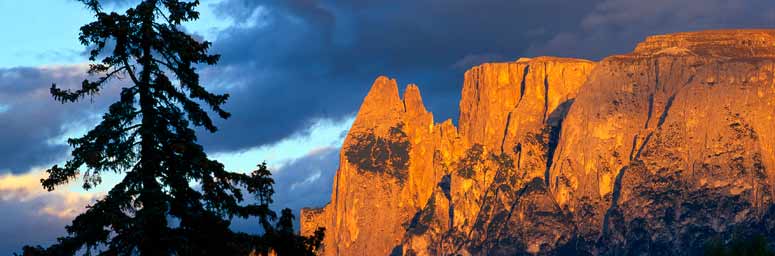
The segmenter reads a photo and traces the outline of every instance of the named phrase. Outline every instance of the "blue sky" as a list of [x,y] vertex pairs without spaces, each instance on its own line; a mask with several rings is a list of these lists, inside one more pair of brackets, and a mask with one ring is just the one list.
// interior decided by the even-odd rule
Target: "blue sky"
[[78,57],[82,49],[77,39],[77,32],[80,25],[89,21],[90,17],[88,12],[75,1],[58,1],[54,0],[38,1],[28,1],[0,0],[0,24],[13,24],[3,26],[4,39],[0,41],[0,67],[31,66],[74,63],[80,62],[84,59]]
[[[86,60],[83,55],[84,48],[77,39],[80,26],[93,20],[93,15],[79,2],[75,0],[38,0],[32,1],[0,0],[0,24],[12,24],[3,27],[3,38],[0,42],[0,68],[6,68],[22,66],[59,65],[82,63]],[[233,24],[233,20],[226,18],[219,18],[214,15],[213,6],[221,2],[220,0],[202,0],[200,10],[203,19],[185,25],[188,29],[210,40],[216,39],[218,31]]]
[[[208,153],[223,162],[229,170],[249,171],[259,162],[266,161],[274,172],[277,183],[277,207],[322,206],[329,201],[332,180],[338,165],[338,150],[360,104],[375,78],[381,74],[396,78],[401,85],[415,83],[419,85],[426,107],[433,112],[435,120],[457,119],[463,74],[469,68],[484,62],[513,60],[542,55],[596,59],[613,54],[627,52],[646,36],[679,31],[725,28],[775,28],[775,0],[693,0],[671,1],[615,0],[444,0],[202,0],[202,19],[185,27],[194,33],[213,42],[212,51],[223,55],[219,65],[200,69],[203,82],[211,90],[230,93],[232,97],[224,107],[234,115],[228,120],[218,120],[219,133],[200,133],[199,138]],[[97,97],[79,103],[62,105],[51,100],[48,89],[52,82],[65,87],[77,86],[84,77],[86,59],[77,40],[78,28],[93,18],[76,0],[0,0],[0,213],[0,254],[8,254],[26,244],[49,244],[64,233],[64,226],[90,202],[101,195],[119,176],[112,175],[96,190],[85,192],[76,183],[51,193],[43,191],[38,182],[45,169],[66,159],[69,152],[64,139],[82,133],[94,124],[109,103],[116,98],[118,87],[113,86]],[[118,10],[137,0],[105,0]],[[234,227],[249,232],[255,223],[240,221]]]

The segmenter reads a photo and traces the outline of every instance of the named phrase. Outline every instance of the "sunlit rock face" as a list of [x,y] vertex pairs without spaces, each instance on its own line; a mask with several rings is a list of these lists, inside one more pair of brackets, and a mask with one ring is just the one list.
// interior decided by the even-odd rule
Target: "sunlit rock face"
[[734,232],[753,233],[766,233],[767,229],[762,224],[772,203],[775,132],[775,85],[773,81],[775,72],[775,31],[733,31],[729,30],[688,33],[650,37],[629,54],[608,57],[601,62],[590,76],[567,115],[549,178],[550,188],[558,204],[572,215],[578,229],[579,243],[585,250],[605,253],[648,252],[654,254],[670,254],[678,250],[699,251],[707,240],[715,236],[727,237]]
[[319,227],[326,227],[325,255],[388,254],[398,244],[406,231],[406,223],[428,200],[434,189],[433,185],[443,174],[441,170],[434,168],[434,153],[442,151],[451,153],[455,150],[449,146],[458,134],[451,122],[435,124],[431,113],[426,111],[417,86],[408,85],[401,99],[396,81],[381,76],[374,83],[364,101],[344,143],[340,156],[340,166],[335,177],[331,202],[322,209],[303,209],[301,216],[302,232],[310,232]]
[[466,72],[460,107],[459,129],[450,120],[437,124],[423,105],[417,85],[409,85],[401,96],[395,81],[380,76],[371,88],[343,145],[330,203],[322,209],[303,209],[301,215],[302,233],[308,234],[318,227],[326,227],[324,255],[392,255],[653,254],[689,254],[700,252],[708,239],[759,234],[775,238],[775,210],[772,206],[775,127],[775,30],[725,30],[653,36],[640,43],[632,53],[608,57],[598,63],[583,60],[547,57],[483,64]]

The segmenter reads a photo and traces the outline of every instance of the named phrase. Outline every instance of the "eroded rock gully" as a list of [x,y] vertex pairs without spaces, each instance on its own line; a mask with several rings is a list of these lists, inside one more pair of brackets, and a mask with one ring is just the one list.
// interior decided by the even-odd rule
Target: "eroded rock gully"
[[460,106],[459,129],[448,120],[437,124],[423,105],[417,85],[408,85],[401,99],[396,81],[380,76],[371,88],[343,145],[330,203],[322,209],[302,209],[301,218],[302,232],[310,232],[319,227],[327,228],[324,255],[401,255],[640,254],[669,255],[698,253],[709,239],[758,234],[775,238],[775,209],[773,205],[775,154],[775,30],[720,30],[653,36],[638,45],[632,53],[610,56],[597,63],[585,60],[545,57],[482,65],[466,71]]

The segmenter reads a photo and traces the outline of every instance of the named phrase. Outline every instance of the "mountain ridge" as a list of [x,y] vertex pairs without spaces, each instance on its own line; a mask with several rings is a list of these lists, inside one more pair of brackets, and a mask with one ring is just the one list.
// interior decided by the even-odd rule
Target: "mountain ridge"
[[524,58],[514,62],[481,64],[465,72],[458,128],[449,120],[437,124],[423,105],[418,86],[409,84],[401,99],[396,81],[383,76],[375,80],[342,147],[331,202],[322,209],[302,209],[300,217],[303,234],[320,227],[327,227],[324,255],[429,255],[446,254],[479,255],[576,253],[581,254],[617,254],[624,253],[691,254],[698,251],[709,238],[764,233],[775,231],[775,209],[772,205],[775,137],[772,119],[775,114],[775,30],[715,30],[654,36],[637,45],[632,53],[610,56],[598,62],[577,59],[550,57]]

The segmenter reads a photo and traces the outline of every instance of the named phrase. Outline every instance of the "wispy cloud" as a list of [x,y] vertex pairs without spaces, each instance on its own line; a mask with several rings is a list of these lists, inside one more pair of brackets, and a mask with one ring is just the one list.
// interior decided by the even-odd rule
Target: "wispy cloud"
[[[273,177],[276,183],[275,188],[275,192],[274,203],[271,207],[276,211],[286,208],[292,209],[297,217],[299,212],[302,207],[322,207],[329,201],[332,190],[333,180],[338,167],[339,151],[339,147],[321,147],[309,151],[301,157],[291,160],[280,168],[272,169]],[[234,219],[232,227],[237,230],[247,232],[256,232],[260,229],[257,221],[253,219]]]
[[284,166],[298,159],[330,150],[331,148],[338,147],[343,143],[344,137],[352,124],[354,117],[348,117],[342,120],[319,119],[307,128],[295,134],[276,143],[252,148],[245,150],[226,152],[221,152],[214,154],[214,158],[224,163],[227,169],[237,171],[247,172],[252,170],[258,163],[265,162],[274,170],[282,170]]

